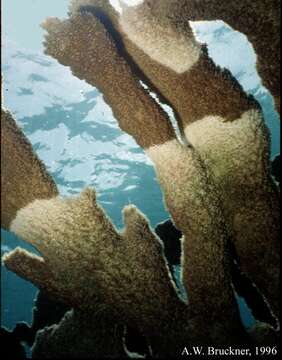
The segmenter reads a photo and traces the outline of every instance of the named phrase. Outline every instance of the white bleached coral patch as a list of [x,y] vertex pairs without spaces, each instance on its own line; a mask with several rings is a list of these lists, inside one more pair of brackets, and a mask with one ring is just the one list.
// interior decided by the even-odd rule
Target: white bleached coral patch
[[127,8],[122,14],[120,18],[120,25],[121,29],[128,37],[135,44],[154,60],[178,73],[182,73],[189,70],[198,60],[200,55],[200,45],[196,43],[191,33],[191,37],[189,38],[167,24],[167,26],[160,25],[157,18],[141,14],[139,9]]

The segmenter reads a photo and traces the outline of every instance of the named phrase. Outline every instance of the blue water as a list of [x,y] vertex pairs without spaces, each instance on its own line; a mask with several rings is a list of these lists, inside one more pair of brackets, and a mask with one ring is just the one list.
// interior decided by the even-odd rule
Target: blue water
[[[54,178],[62,195],[78,194],[85,186],[94,186],[97,192],[99,201],[117,227],[122,228],[121,210],[126,204],[133,203],[147,215],[153,227],[169,216],[162,202],[162,195],[151,163],[132,138],[119,129],[110,109],[104,102],[100,93],[94,88],[72,76],[70,70],[44,54],[42,50],[42,32],[38,25],[48,16],[66,16],[68,0],[42,2],[37,0],[19,0],[3,0],[3,35],[2,70],[4,77],[4,104],[12,112],[26,135]],[[266,121],[270,129],[272,138],[272,156],[280,152],[279,143],[279,125],[278,116],[274,109],[272,97],[262,85],[255,69],[255,54],[244,36],[231,30],[221,22],[193,24],[195,32],[200,40],[208,44],[210,54],[218,64],[230,69],[246,90],[257,98],[262,105]],[[10,329],[19,321],[31,321],[31,310],[36,290],[34,286],[2,267],[1,288],[1,323]],[[2,240],[1,253],[18,246],[29,247],[10,233],[1,230]],[[243,320],[246,326],[250,326],[254,321],[242,298],[239,302]]]

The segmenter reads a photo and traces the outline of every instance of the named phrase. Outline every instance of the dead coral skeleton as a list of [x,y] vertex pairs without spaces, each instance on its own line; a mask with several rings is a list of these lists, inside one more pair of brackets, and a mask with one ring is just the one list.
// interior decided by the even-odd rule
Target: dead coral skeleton
[[[14,232],[39,250],[42,257],[33,255],[22,249],[16,249],[4,257],[3,261],[8,268],[72,307],[73,311],[67,314],[60,324],[38,333],[33,352],[34,357],[50,357],[67,356],[62,349],[68,339],[73,345],[67,355],[84,357],[90,351],[92,357],[118,357],[123,353],[120,326],[127,325],[138,329],[146,337],[154,357],[177,356],[186,345],[243,345],[257,338],[253,333],[250,338],[242,326],[232,287],[230,244],[235,247],[241,267],[256,284],[269,303],[275,315],[279,313],[278,285],[279,281],[279,240],[278,235],[279,193],[270,175],[269,156],[269,137],[258,103],[244,93],[241,87],[231,75],[215,66],[204,47],[196,42],[188,22],[179,16],[179,7],[173,8],[174,1],[146,1],[139,6],[124,9],[122,15],[118,15],[106,0],[81,0],[72,2],[69,18],[65,20],[49,19],[43,24],[48,33],[45,42],[46,52],[71,69],[74,75],[96,87],[103,93],[105,101],[110,105],[121,129],[131,135],[152,160],[163,192],[165,203],[175,224],[182,231],[182,253],[183,283],[188,293],[189,303],[183,302],[171,280],[161,244],[144,215],[134,206],[128,206],[123,210],[125,229],[118,232],[97,202],[94,190],[86,189],[76,198],[60,198],[55,184],[8,112],[3,110],[1,127],[3,143],[1,149],[3,195],[1,219],[5,228]],[[140,79],[171,105],[175,111],[184,142],[178,139],[167,115],[141,84]],[[101,331],[91,340],[89,329],[95,328],[95,322]],[[74,340],[80,334],[86,340],[78,345]],[[264,326],[268,334],[275,331],[269,326]]]

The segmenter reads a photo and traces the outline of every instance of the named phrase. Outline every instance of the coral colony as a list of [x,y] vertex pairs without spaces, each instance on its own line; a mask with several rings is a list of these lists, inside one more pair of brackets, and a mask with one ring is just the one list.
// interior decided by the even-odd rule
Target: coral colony
[[[4,256],[3,261],[7,268],[31,282],[57,300],[71,308],[58,324],[38,331],[32,350],[33,357],[43,358],[76,357],[125,357],[124,338],[125,327],[135,329],[145,337],[149,352],[153,357],[178,356],[190,346],[235,347],[239,349],[259,345],[275,344],[279,328],[278,321],[271,325],[260,321],[248,332],[242,325],[234,293],[233,266],[239,267],[255,285],[275,318],[279,317],[279,190],[271,175],[269,151],[270,139],[259,104],[247,94],[229,72],[216,66],[209,56],[206,48],[195,39],[188,20],[222,20],[248,36],[256,51],[258,71],[265,85],[272,92],[279,111],[279,1],[232,0],[227,2],[204,0],[147,0],[133,7],[123,6],[123,13],[117,13],[107,0],[80,0],[71,2],[68,19],[48,18],[43,25],[46,32],[45,52],[72,69],[74,75],[99,89],[110,106],[121,129],[132,136],[152,161],[163,193],[164,201],[176,228],[181,231],[181,254],[182,280],[188,295],[188,301],[182,299],[171,277],[161,240],[151,228],[145,216],[132,204],[123,209],[124,230],[118,231],[97,202],[94,189],[85,188],[78,197],[62,198],[53,180],[8,111],[2,109],[2,162],[2,226],[36,247],[42,256],[34,255],[19,247]],[[169,104],[174,109],[180,132],[177,136],[167,114],[149,94],[153,90],[162,102]]]

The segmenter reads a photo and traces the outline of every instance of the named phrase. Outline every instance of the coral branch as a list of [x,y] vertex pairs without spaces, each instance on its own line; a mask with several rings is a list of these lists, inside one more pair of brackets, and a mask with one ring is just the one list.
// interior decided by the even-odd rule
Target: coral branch
[[56,294],[60,296],[60,294],[56,286],[54,277],[48,266],[45,262],[43,258],[29,252],[19,247],[14,250],[3,256],[2,260],[5,266],[10,270],[14,272],[21,277],[35,284],[39,288],[51,290],[52,294]]
[[[154,32],[154,24],[175,29],[186,36],[192,34],[186,29],[190,27],[181,10],[181,1],[173,12],[171,2],[161,1],[151,2],[146,0],[145,3],[135,8],[130,8],[121,16],[120,27],[125,34],[123,37],[128,50],[138,64],[153,83],[169,100],[180,116],[179,122],[189,143],[193,145],[213,173],[215,182],[222,190],[225,211],[236,234],[235,245],[242,267],[256,283],[273,307],[274,313],[279,314],[279,265],[280,261],[279,236],[279,195],[270,175],[269,136],[258,106],[251,98],[247,97],[234,78],[227,72],[222,72],[203,52],[198,61],[191,69],[179,75],[172,69],[168,69],[152,59],[140,42],[134,20],[136,18]],[[263,257],[259,257],[257,253],[264,253]]]
[[[121,55],[115,43],[98,18],[88,12],[81,14],[75,14],[68,20],[61,22],[56,19],[47,21],[43,26],[48,32],[46,40],[46,51],[63,64],[70,66],[74,74],[100,89],[104,95],[105,99],[111,106],[121,128],[133,136],[138,143],[142,146],[154,162],[165,197],[167,206],[178,228],[182,230],[185,236],[184,248],[187,255],[185,263],[184,280],[189,293],[189,301],[194,313],[203,317],[208,313],[214,322],[229,323],[233,329],[238,325],[238,316],[233,297],[226,246],[230,235],[221,210],[220,196],[206,172],[205,167],[193,149],[182,145],[177,141],[170,124],[164,113],[139,84],[138,80]],[[216,338],[216,331],[211,331]],[[222,338],[226,335],[222,333]]]
[[[107,1],[86,0],[79,2],[79,6],[71,8],[74,14],[84,11],[83,3],[87,4],[87,11],[97,16],[107,27],[114,39],[119,50],[128,61],[132,58],[144,73],[138,72],[139,76],[173,107],[176,113],[180,129],[188,142],[192,144],[206,164],[222,194],[224,210],[235,233],[235,244],[242,267],[249,275],[270,302],[275,313],[279,315],[279,265],[280,261],[279,240],[279,193],[270,176],[269,135],[263,120],[259,106],[253,98],[247,96],[241,87],[228,71],[223,71],[214,64],[207,54],[205,49],[198,47],[193,37],[186,14],[190,8],[187,3],[171,1],[146,1],[139,6],[125,8],[120,19],[114,11],[109,11]],[[184,70],[179,68],[174,60],[177,49],[182,53],[183,46],[191,50],[191,61],[195,63]],[[165,50],[171,59],[170,63],[162,63]],[[175,46],[175,51],[168,51],[167,40]],[[175,40],[184,37],[188,41],[179,43]],[[195,56],[198,50],[198,61]],[[216,2],[222,8],[227,8]],[[112,28],[107,24],[112,22]],[[259,252],[264,256],[258,256]]]
[[[101,303],[107,304],[118,316],[147,331],[155,332],[160,326],[164,326],[167,321],[167,317],[176,312],[179,301],[172,284],[169,279],[166,265],[162,256],[162,249],[157,239],[150,229],[147,220],[134,207],[126,208],[124,212],[127,226],[122,237],[118,234],[109,220],[96,202],[94,192],[87,188],[79,197],[70,199],[62,199],[58,197],[54,199],[36,201],[19,212],[12,224],[11,229],[25,240],[35,245],[41,252],[56,276],[57,283],[62,292],[75,294],[75,298],[80,299],[81,303],[77,302],[79,307],[88,308],[97,304],[92,300],[98,297]],[[151,301],[145,301],[150,297]]]
[[122,328],[117,326],[112,318],[103,313],[93,315],[75,310],[67,312],[59,324],[47,327],[37,333],[36,340],[32,350],[32,358],[39,359],[67,358],[71,359],[104,358],[118,358],[125,357],[122,342]]
[[11,222],[15,217],[18,210],[23,208],[35,199],[42,199],[51,198],[57,195],[57,189],[55,183],[47,173],[44,165],[33,152],[31,145],[18,128],[14,120],[8,111],[1,110],[1,200],[1,208],[5,210],[1,212],[1,223],[4,228],[8,229]]
[[[71,64],[73,73],[80,78],[84,78],[87,73],[87,81],[91,84],[95,84],[105,96],[105,100],[110,104],[115,115],[120,121],[120,127],[125,131],[134,137],[138,144],[145,149],[151,146],[160,144],[175,137],[172,126],[165,115],[164,111],[159,107],[154,106],[153,100],[147,95],[142,86],[138,83],[129,66],[119,54],[109,35],[103,25],[98,21],[94,21],[95,18],[89,14],[79,15],[73,17],[68,20],[61,22],[55,19],[51,19],[47,20],[44,26],[49,31],[48,40],[46,43],[46,52],[56,58],[63,64],[67,65]],[[74,46],[73,51],[69,50]],[[76,29],[75,33],[72,29]]]
[[[280,111],[280,38],[281,16],[280,12],[281,0],[262,0],[255,2],[251,0],[240,1],[234,0],[229,1],[228,4],[218,0],[176,0],[159,0],[153,1],[149,0],[145,0],[146,5],[151,13],[164,21],[172,16],[172,20],[181,32],[185,32],[188,24],[188,20],[192,21],[211,20],[222,20],[236,30],[246,35],[252,44],[257,55],[257,68],[265,86],[268,88],[274,97],[277,110]],[[130,9],[125,10],[130,12]]]
[[[39,287],[66,303],[87,313],[95,313],[102,308],[120,322],[137,328],[146,335],[156,339],[170,336],[169,326],[175,324],[176,338],[183,342],[183,328],[187,321],[188,313],[187,306],[178,299],[176,290],[169,276],[161,245],[156,235],[152,232],[146,219],[135,207],[131,206],[124,209],[125,229],[120,235],[97,203],[94,191],[86,188],[78,197],[64,199],[58,196],[50,199],[35,200],[17,211],[16,217],[12,221],[9,229],[38,249],[44,259],[18,249],[4,257],[4,262],[11,270],[33,282]],[[24,162],[29,169],[31,156],[17,159],[19,163]],[[17,131],[26,144],[25,137],[15,125]],[[3,151],[7,150],[4,142]],[[8,171],[5,176],[10,177]]]
[[[158,357],[178,354],[186,345],[241,345],[250,341],[242,326],[232,287],[230,247],[232,241],[237,253],[240,266],[258,286],[270,302],[274,311],[278,313],[279,248],[278,235],[278,191],[271,179],[269,165],[269,138],[258,103],[248,96],[230,74],[217,68],[208,56],[206,49],[196,42],[188,22],[179,12],[184,2],[148,1],[136,7],[124,7],[120,18],[106,0],[80,0],[72,2],[69,18],[63,21],[48,19],[43,26],[48,32],[45,43],[46,52],[71,69],[75,75],[98,88],[112,109],[121,129],[131,135],[153,161],[167,207],[177,228],[183,233],[182,248],[183,281],[188,292],[188,305],[181,300],[171,279],[161,243],[144,215],[133,205],[125,207],[123,213],[125,227],[119,233],[97,202],[94,190],[86,189],[78,196],[67,198],[60,197],[55,184],[8,112],[2,111],[2,139],[4,198],[2,216],[5,228],[12,231],[37,248],[43,257],[37,256],[19,248],[4,256],[3,261],[8,268],[74,308],[61,322],[38,333],[32,357],[55,357],[120,356],[123,352],[121,339],[124,325],[135,328],[148,338],[154,355]],[[168,116],[145,88],[141,80],[174,107],[185,144],[178,140]],[[267,334],[271,343],[274,332],[269,325],[252,330],[251,336],[260,342],[262,334]],[[72,344],[66,349],[66,341]],[[174,3],[176,10],[170,11]]]

